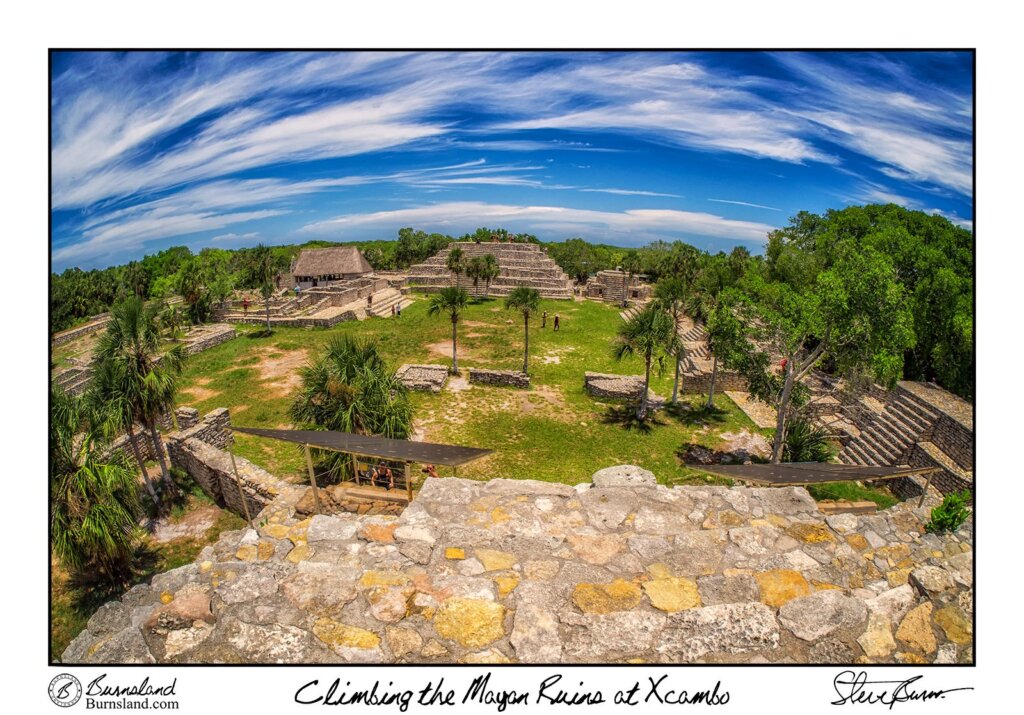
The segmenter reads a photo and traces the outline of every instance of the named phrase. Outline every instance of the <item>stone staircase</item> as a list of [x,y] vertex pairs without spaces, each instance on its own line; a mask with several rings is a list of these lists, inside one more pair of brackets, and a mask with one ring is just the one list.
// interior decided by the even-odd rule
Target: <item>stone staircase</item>
[[838,456],[840,462],[856,465],[893,465],[905,462],[909,448],[921,438],[938,418],[939,414],[927,404],[902,391],[894,391],[882,407],[861,396],[854,407],[864,419],[856,420],[862,429],[860,435],[845,446]]
[[413,301],[408,297],[402,294],[399,289],[389,288],[373,294],[372,306],[366,311],[369,316],[384,317],[391,317],[391,310],[392,306],[402,309],[407,308]]
[[[931,483],[943,493],[973,488],[973,405],[931,383],[902,381],[880,401],[877,396],[860,396],[854,404],[844,405],[844,413],[855,422],[860,431],[858,435],[846,443],[837,458],[840,462],[853,465],[908,465],[914,467],[937,467],[940,471],[930,477]],[[896,480],[889,485],[904,498],[916,495],[923,487],[924,477],[912,477],[905,480]]]
[[[457,285],[476,297],[488,293],[492,296],[506,296],[517,287],[523,285],[537,289],[543,298],[571,300],[573,296],[572,280],[536,244],[481,243],[459,242],[446,247],[423,263],[412,266],[409,270],[405,282],[406,286],[425,292],[436,292],[446,287]],[[464,260],[488,254],[493,254],[498,262],[500,274],[490,283],[489,291],[481,280],[474,289],[473,281],[464,274],[459,276],[457,284],[447,266],[447,260],[452,248],[458,246],[463,252]]]

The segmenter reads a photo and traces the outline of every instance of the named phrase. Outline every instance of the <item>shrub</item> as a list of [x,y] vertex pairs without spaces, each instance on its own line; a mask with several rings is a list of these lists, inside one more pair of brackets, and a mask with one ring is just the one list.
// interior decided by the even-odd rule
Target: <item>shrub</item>
[[828,439],[827,433],[804,419],[794,419],[788,427],[782,458],[784,462],[828,462],[833,455]]
[[927,532],[955,531],[964,523],[970,514],[969,504],[971,500],[971,495],[969,489],[945,495],[941,504],[932,510],[930,520],[926,525]]

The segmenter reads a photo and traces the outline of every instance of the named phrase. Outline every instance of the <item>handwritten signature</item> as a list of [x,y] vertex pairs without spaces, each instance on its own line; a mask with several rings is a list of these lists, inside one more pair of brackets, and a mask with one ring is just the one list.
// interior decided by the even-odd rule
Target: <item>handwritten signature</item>
[[[890,709],[898,703],[914,701],[926,702],[937,699],[944,699],[947,693],[975,689],[971,687],[963,687],[934,690],[921,689],[916,691],[911,687],[924,677],[919,675],[903,680],[868,680],[866,672],[843,671],[835,677],[833,685],[839,699],[831,702],[832,705],[856,704],[876,704],[887,705]],[[886,686],[885,689],[868,687],[869,686]]]

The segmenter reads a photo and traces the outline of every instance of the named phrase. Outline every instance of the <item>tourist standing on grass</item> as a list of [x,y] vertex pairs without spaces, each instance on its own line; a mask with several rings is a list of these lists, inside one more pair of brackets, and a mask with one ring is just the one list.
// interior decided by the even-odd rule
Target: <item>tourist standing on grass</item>
[[557,313],[554,317],[553,328],[554,331],[559,331],[560,325],[560,320],[558,315]]
[[546,327],[547,314],[547,310],[542,313],[542,329]]
[[392,318],[393,317],[395,317],[396,313],[395,309],[395,305],[392,305],[390,310]]
[[400,318],[401,316],[401,307],[400,303],[397,307],[396,315]]

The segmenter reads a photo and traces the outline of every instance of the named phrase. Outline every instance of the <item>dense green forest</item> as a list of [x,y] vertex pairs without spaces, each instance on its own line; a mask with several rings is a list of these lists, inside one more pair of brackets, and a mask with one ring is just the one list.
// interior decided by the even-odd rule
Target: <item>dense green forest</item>
[[[634,249],[592,243],[580,238],[544,244],[549,256],[580,283],[598,271],[618,267],[653,279],[676,278],[705,295],[721,291],[744,275],[783,274],[794,255],[815,266],[808,274],[827,271],[836,259],[836,246],[854,246],[857,251],[881,255],[890,265],[904,291],[912,317],[913,345],[905,350],[902,370],[904,378],[935,381],[966,398],[974,396],[973,317],[974,235],[941,217],[889,204],[831,210],[822,215],[803,212],[792,218],[788,225],[769,234],[765,256],[752,256],[741,246],[726,254],[709,255],[681,242],[656,242]],[[51,279],[51,331],[64,330],[108,309],[121,298],[133,295],[156,300],[175,294],[185,296],[193,320],[203,320],[210,303],[248,285],[252,248],[233,250],[207,248],[195,253],[180,245],[123,265],[97,270],[68,269]],[[535,236],[484,227],[458,237],[407,228],[400,229],[396,240],[353,241],[376,270],[404,269],[429,257],[453,241],[507,241],[541,243]],[[301,248],[343,245],[328,241],[313,241],[270,248],[277,269],[286,270]]]

